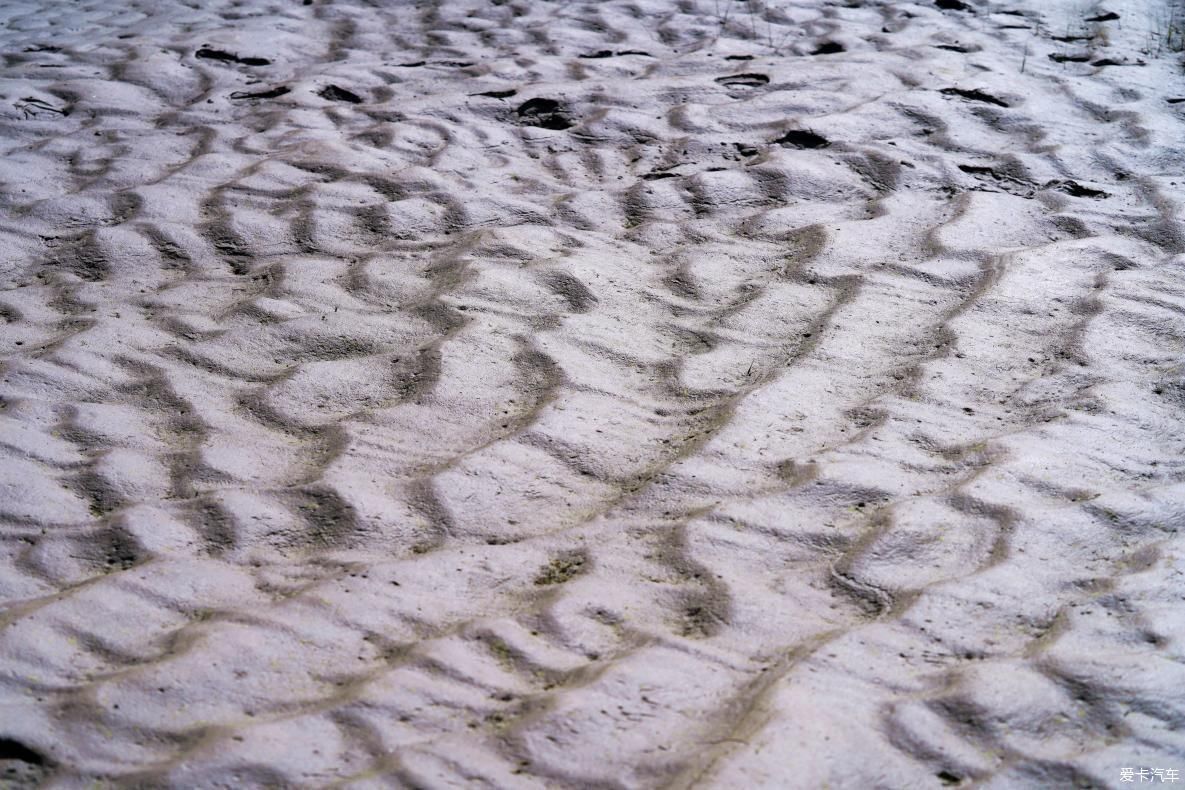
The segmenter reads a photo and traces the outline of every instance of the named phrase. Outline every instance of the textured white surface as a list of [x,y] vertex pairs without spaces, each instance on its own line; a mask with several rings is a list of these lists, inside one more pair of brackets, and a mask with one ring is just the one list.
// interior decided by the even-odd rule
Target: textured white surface
[[961,12],[927,2],[531,1],[111,3],[86,0],[0,6],[0,374],[0,773],[0,782],[205,787],[281,786],[742,787],[1114,786],[1126,765],[1185,769],[1185,587],[1180,530],[1185,521],[1185,243],[1180,54],[1156,51],[1159,4],[973,1]]

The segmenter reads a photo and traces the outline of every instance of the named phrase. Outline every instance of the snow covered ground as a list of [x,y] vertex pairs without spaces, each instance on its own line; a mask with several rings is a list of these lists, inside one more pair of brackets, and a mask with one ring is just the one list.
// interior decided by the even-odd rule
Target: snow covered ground
[[0,7],[0,785],[515,787],[1118,787],[1142,769],[1185,772],[1185,91],[1179,12],[1166,0],[605,0],[205,0],[198,2],[11,0]]

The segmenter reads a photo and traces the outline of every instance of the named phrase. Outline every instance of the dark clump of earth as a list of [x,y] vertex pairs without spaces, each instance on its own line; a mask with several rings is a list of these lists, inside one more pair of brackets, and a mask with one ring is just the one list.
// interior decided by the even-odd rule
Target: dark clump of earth
[[769,77],[763,74],[753,73],[743,73],[720,77],[715,79],[717,83],[727,87],[758,87],[769,83]]
[[323,98],[332,101],[338,101],[356,104],[362,103],[362,98],[356,94],[346,89],[331,84],[327,86],[317,94]]
[[285,95],[291,92],[290,88],[284,86],[280,86],[272,89],[256,92],[235,92],[230,94],[230,98],[235,100],[246,99],[264,99],[277,98]]
[[836,54],[844,52],[845,48],[842,44],[832,41],[828,41],[821,44],[813,50],[811,54],[816,55]]
[[546,98],[534,98],[523,103],[515,111],[522,124],[553,130],[565,130],[575,125],[565,107],[555,100]]
[[195,56],[200,59],[205,59],[231,63],[231,62],[250,66],[265,66],[271,63],[270,59],[259,57],[245,57],[232,53],[207,47],[202,47],[196,51]]
[[800,148],[821,148],[826,147],[831,144],[826,138],[818,134],[808,130],[790,130],[772,142],[779,144]]
[[1010,106],[1008,103],[992,95],[977,89],[963,89],[954,87],[941,89],[941,93],[945,95],[954,95],[972,101],[982,102],[1006,108]]

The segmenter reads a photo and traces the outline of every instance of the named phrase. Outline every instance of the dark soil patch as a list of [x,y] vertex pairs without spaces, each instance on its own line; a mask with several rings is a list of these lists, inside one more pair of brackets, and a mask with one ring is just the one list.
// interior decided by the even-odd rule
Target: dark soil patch
[[291,92],[290,88],[284,86],[280,86],[275,88],[258,92],[234,92],[230,94],[230,98],[235,100],[252,99],[268,99],[277,98]]
[[714,82],[727,87],[757,87],[768,84],[770,80],[768,76],[762,74],[750,73],[743,73],[716,78]]
[[553,130],[565,130],[571,128],[574,124],[567,111],[557,100],[545,98],[534,98],[525,102],[515,110],[522,124]]
[[808,130],[790,130],[771,142],[782,145],[806,149],[813,149],[824,148],[830,145],[830,141],[818,134]]
[[328,100],[356,104],[360,104],[363,100],[360,96],[348,90],[332,84],[330,84],[317,93],[321,97]]
[[1109,197],[1109,194],[1104,191],[1084,186],[1072,180],[1059,182],[1055,181],[1046,185],[1047,188],[1051,187],[1070,195],[1074,197],[1079,197],[1099,199]]
[[653,57],[650,53],[639,50],[623,50],[614,52],[610,50],[600,50],[595,52],[577,55],[582,59],[600,59],[612,57],[631,56]]
[[263,66],[270,65],[271,60],[259,57],[245,57],[232,53],[207,47],[203,47],[196,50],[195,57],[223,62],[236,63],[249,66]]
[[832,41],[828,41],[822,43],[812,51],[811,55],[825,55],[842,53],[846,51],[845,47],[840,43]]
[[28,746],[13,739],[0,737],[0,786],[7,788],[42,787],[54,768],[53,761]]
[[570,554],[552,559],[539,573],[535,579],[535,585],[544,586],[564,583],[585,572],[587,560],[582,554]]
[[39,766],[46,765],[47,761],[44,756],[16,740],[8,738],[0,738],[0,760],[12,760]]
[[956,95],[967,100],[987,103],[1006,108],[1011,105],[998,98],[977,89],[970,90],[957,88],[946,88],[939,91],[945,95]]

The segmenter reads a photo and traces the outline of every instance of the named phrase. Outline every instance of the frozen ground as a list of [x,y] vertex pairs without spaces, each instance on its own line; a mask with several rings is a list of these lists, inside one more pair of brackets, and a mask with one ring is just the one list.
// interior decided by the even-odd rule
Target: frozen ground
[[712,0],[428,0],[424,2],[9,0],[0,12],[0,782],[54,785],[620,788],[1120,787],[1123,768],[1185,770],[1185,226],[1185,81],[1164,2]]

